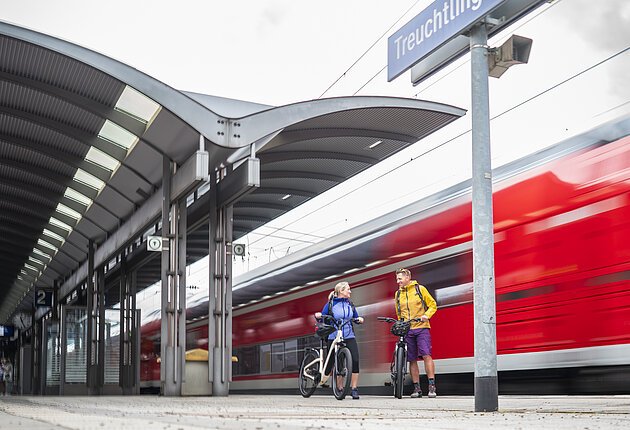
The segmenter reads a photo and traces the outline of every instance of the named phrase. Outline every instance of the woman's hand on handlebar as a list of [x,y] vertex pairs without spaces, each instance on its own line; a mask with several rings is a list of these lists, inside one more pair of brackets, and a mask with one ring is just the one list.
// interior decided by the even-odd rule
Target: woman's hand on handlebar
[[322,313],[320,312],[316,312],[314,315],[314,316],[317,320],[321,319],[322,315]]

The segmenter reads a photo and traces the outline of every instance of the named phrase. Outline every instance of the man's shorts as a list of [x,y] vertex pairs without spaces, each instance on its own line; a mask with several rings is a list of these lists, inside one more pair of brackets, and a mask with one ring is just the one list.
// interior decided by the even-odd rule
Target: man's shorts
[[411,329],[405,338],[407,344],[408,354],[408,361],[411,362],[419,360],[424,356],[431,356],[432,347],[430,329],[424,328],[419,328],[417,329]]

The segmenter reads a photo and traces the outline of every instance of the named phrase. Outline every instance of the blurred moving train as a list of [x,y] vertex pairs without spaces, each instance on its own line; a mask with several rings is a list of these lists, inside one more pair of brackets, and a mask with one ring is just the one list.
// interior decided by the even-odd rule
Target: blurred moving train
[[[560,394],[630,393],[630,119],[625,117],[494,170],[494,197],[495,265],[499,390],[501,394],[533,393]],[[378,322],[376,316],[394,316],[395,268],[407,267],[438,301],[438,312],[431,321],[438,394],[472,394],[474,381],[473,294],[470,181],[466,181],[345,233],[343,242],[331,237],[329,250],[324,253],[325,243],[303,250],[287,264],[261,275],[260,271],[241,284],[235,279],[234,294],[257,286],[286,284],[290,274],[314,273],[319,253],[327,255],[332,275],[321,271],[307,282],[284,289],[285,294],[267,294],[265,298],[236,306],[233,313],[233,354],[239,357],[233,368],[232,391],[297,392],[297,372],[305,347],[320,344],[314,334],[312,313],[321,309],[334,285],[342,279],[352,283],[354,304],[367,323],[355,327],[360,348],[361,393],[391,394],[389,367],[395,339],[388,331],[389,325]],[[159,367],[155,373],[155,353],[160,351],[151,339],[159,339],[159,321],[143,328],[143,357],[153,353],[153,359],[143,360],[143,383],[159,382]],[[207,340],[207,303],[188,310],[197,318],[189,323],[187,348],[205,347]]]

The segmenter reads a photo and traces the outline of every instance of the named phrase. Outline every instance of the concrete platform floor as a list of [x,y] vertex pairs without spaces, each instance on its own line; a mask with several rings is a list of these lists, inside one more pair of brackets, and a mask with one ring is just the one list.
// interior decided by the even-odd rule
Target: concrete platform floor
[[360,400],[346,399],[340,402],[331,396],[319,395],[306,399],[299,396],[272,396],[232,395],[226,398],[210,397],[107,396],[71,397],[0,396],[0,429],[108,429],[172,429],[176,430],[203,429],[245,429],[249,430],[288,429],[409,429],[414,428],[426,430],[447,429],[590,429],[630,429],[630,396],[500,396],[498,413],[474,413],[474,397],[446,397],[414,399],[406,398],[398,400],[390,397],[362,396]]

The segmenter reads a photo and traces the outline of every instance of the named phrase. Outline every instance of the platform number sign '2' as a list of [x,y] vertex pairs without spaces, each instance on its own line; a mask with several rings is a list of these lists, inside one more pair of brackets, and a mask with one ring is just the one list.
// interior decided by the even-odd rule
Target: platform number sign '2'
[[48,289],[38,289],[36,292],[36,299],[35,301],[36,307],[51,307],[53,302],[53,291]]

